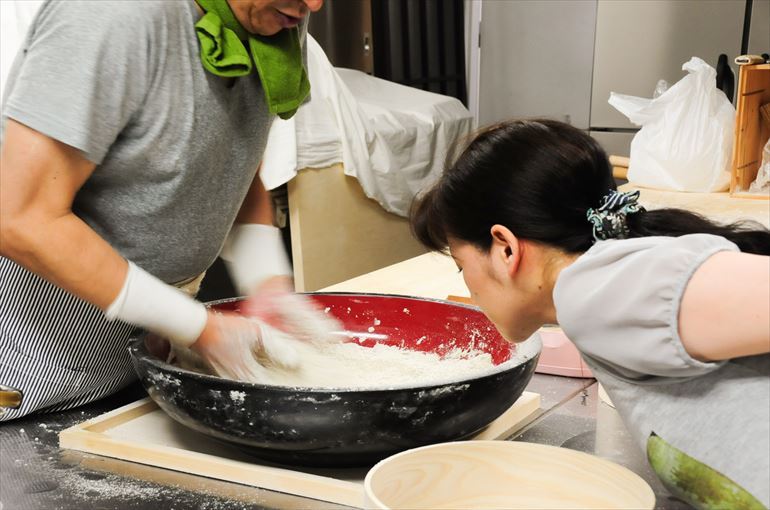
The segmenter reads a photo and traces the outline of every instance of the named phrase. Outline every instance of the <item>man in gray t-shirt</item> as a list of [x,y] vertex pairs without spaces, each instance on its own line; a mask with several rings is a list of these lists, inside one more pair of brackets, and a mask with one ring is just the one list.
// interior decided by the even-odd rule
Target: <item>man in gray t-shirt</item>
[[[290,274],[278,231],[272,227],[268,197],[256,174],[274,115],[270,93],[296,82],[307,86],[300,51],[305,15],[320,8],[323,0],[210,0],[166,2],[69,0],[45,2],[32,24],[11,71],[3,100],[0,205],[0,384],[23,390],[22,408],[5,413],[0,419],[14,418],[42,408],[63,409],[94,400],[123,386],[133,378],[124,343],[134,325],[162,334],[180,346],[193,346],[201,355],[233,366],[233,376],[249,376],[241,358],[249,347],[234,343],[227,331],[245,327],[236,317],[213,318],[203,306],[170,286],[195,281],[217,257],[227,240],[234,262],[249,256],[240,287],[252,290],[271,276]],[[283,67],[259,67],[259,51],[285,59]],[[229,31],[242,45],[225,45],[219,34]],[[239,57],[243,68],[234,73],[227,66]],[[291,97],[300,103],[307,93],[306,88]]]

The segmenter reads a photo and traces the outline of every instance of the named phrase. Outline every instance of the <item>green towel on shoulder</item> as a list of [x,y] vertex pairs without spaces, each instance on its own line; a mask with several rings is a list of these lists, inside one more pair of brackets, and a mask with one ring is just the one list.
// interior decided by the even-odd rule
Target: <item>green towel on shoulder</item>
[[[196,24],[196,33],[200,42],[202,63],[205,69],[218,76],[229,77],[247,76],[252,71],[252,59],[256,67],[265,93],[269,111],[284,119],[290,118],[308,95],[310,88],[308,77],[303,64],[298,28],[284,29],[272,36],[262,36],[248,33],[236,19],[226,0],[196,0],[206,13]],[[243,44],[247,41],[249,49]]]

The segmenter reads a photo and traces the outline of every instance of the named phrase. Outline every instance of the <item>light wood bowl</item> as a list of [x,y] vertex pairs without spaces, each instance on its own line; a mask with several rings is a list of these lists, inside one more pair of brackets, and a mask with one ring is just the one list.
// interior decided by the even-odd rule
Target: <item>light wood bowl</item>
[[568,449],[530,443],[505,441],[475,441],[446,443],[413,449],[385,459],[371,469],[365,478],[365,507],[375,509],[543,509],[653,509],[656,497],[649,485],[640,477],[624,467],[588,454]]

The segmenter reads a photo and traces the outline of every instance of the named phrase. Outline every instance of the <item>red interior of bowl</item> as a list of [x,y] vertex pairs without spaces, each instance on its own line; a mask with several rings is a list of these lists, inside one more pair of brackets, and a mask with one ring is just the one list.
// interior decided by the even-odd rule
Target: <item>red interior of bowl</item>
[[[494,363],[499,364],[510,359],[516,347],[504,339],[485,316],[476,309],[450,303],[403,297],[356,294],[313,294],[309,295],[322,310],[338,319],[344,326],[346,335],[350,340],[369,347],[381,343],[419,351],[434,352],[442,356],[455,349],[471,349],[489,353]],[[240,311],[240,300],[215,306],[219,310]]]

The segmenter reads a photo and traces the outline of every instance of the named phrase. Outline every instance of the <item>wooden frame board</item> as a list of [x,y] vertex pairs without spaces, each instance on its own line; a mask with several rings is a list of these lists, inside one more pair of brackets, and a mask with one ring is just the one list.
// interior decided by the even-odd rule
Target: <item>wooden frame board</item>
[[[248,455],[236,446],[227,445],[187,428],[173,420],[147,397],[62,431],[59,435],[61,447],[197,475],[355,507],[363,506],[363,482],[367,469],[297,469],[271,464]],[[540,407],[540,394],[525,391],[513,406],[471,440],[506,439],[536,418]]]
[[748,192],[750,184],[756,179],[762,160],[762,151],[770,136],[770,123],[763,121],[760,110],[763,105],[770,104],[770,64],[740,65],[739,79],[737,95],[737,107],[730,190],[731,194],[741,198],[768,199],[767,195]]

